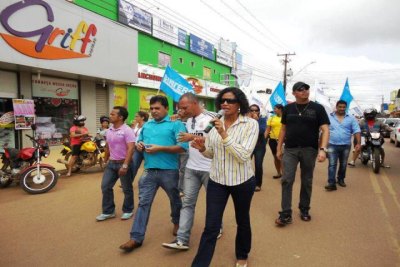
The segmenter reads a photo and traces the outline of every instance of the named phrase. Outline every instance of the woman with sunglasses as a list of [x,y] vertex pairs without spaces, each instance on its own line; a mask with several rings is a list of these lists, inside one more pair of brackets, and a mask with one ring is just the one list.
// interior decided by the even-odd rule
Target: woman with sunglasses
[[239,88],[229,87],[221,90],[216,99],[216,108],[224,110],[224,115],[221,119],[216,118],[212,120],[215,127],[210,131],[206,141],[201,137],[195,138],[191,145],[202,153],[205,157],[212,158],[212,163],[206,197],[206,223],[197,253],[191,266],[209,266],[212,259],[224,212],[229,196],[232,196],[236,216],[237,228],[235,247],[236,257],[236,266],[247,266],[247,260],[251,245],[250,207],[255,187],[255,179],[252,165],[251,156],[257,141],[259,131],[258,122],[246,116],[249,110],[249,105],[246,96]]
[[260,107],[255,104],[251,104],[249,112],[249,117],[254,118],[258,123],[259,129],[259,133],[256,145],[254,150],[252,156],[254,156],[255,166],[255,174],[256,184],[255,191],[257,192],[261,190],[263,173],[263,161],[265,156],[266,150],[266,140],[264,136],[264,132],[266,131],[266,118],[260,115]]

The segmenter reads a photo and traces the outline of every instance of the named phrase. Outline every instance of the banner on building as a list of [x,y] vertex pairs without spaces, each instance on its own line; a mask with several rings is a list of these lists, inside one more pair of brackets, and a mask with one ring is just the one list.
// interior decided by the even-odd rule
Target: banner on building
[[182,48],[186,48],[186,35],[187,35],[185,30],[179,28],[173,24],[165,20],[155,16],[153,18],[153,36],[164,41],[174,45]]
[[131,27],[150,34],[152,33],[152,14],[134,5],[132,0],[119,0],[119,22],[120,22]]
[[190,34],[190,51],[199,55],[207,58],[211,60],[215,59],[214,58],[214,53],[213,55],[214,47],[211,43],[210,43],[192,34]]
[[184,78],[171,68],[172,67],[167,66],[162,80],[160,85],[160,89],[166,94],[172,98],[176,102],[178,102],[181,95],[188,92],[194,93],[194,91],[190,83]]
[[15,122],[15,129],[18,130],[27,129],[31,129],[31,125],[36,123],[35,122],[35,108],[34,101],[30,99],[13,99],[13,106]]

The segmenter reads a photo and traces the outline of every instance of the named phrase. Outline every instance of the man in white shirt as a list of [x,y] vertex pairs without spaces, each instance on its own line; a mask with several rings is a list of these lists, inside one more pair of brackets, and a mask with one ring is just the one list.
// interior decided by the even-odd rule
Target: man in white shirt
[[[182,207],[180,213],[179,227],[176,240],[169,243],[163,243],[162,246],[172,249],[185,250],[189,250],[189,245],[188,247],[194,216],[195,208],[199,192],[200,191],[202,184],[206,189],[209,177],[209,171],[211,167],[211,160],[205,157],[196,149],[189,146],[189,158],[186,165],[183,187]],[[179,108],[188,119],[186,123],[186,126],[188,133],[181,133],[179,141],[182,142],[190,142],[197,136],[204,136],[207,134],[203,131],[217,114],[204,110],[201,106],[196,96],[191,93],[186,93],[181,96],[179,103]],[[220,236],[222,235],[222,231],[220,231]]]

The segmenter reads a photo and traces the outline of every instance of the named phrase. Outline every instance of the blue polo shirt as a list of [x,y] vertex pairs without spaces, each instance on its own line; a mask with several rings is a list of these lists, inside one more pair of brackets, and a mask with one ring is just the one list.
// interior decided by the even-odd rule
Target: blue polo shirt
[[353,134],[358,133],[360,132],[360,128],[358,122],[353,116],[346,114],[341,123],[337,118],[336,113],[332,113],[329,115],[330,123],[330,127],[329,125],[330,133],[329,144],[336,145],[351,145],[351,138]]
[[[160,121],[156,121],[153,119],[144,124],[141,131],[139,136],[137,142],[142,142],[146,145],[150,145],[153,144],[163,146],[173,146],[177,145],[182,147],[186,152],[188,149],[188,143],[186,142],[181,143],[177,141],[180,132],[187,132],[184,124],[180,121],[171,121],[168,115]],[[151,154],[144,152],[144,161],[145,159],[144,168],[147,169],[151,168],[164,169],[174,169],[179,170],[179,154],[175,153],[158,152]]]

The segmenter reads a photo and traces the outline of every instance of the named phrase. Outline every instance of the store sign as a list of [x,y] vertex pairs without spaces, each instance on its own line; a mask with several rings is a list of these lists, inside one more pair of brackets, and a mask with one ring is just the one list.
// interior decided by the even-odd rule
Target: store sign
[[219,50],[217,50],[216,53],[216,61],[222,64],[226,65],[230,67],[232,67],[232,55],[227,54]]
[[53,101],[63,98],[68,99],[78,99],[78,82],[74,80],[61,79],[57,78],[47,77],[42,75],[39,80],[39,76],[33,75],[32,78],[32,88],[34,97],[47,97],[57,99]]
[[[158,17],[153,17],[153,36],[157,38],[179,47],[184,48],[186,48],[186,31],[183,30],[179,28],[165,20]],[[184,38],[181,38],[183,34]]]
[[152,14],[134,5],[133,5],[132,1],[128,0],[119,0],[119,22],[144,32],[151,34],[152,32]]
[[214,48],[214,46],[210,43],[192,34],[190,34],[190,51],[199,55],[207,58],[211,60],[215,59],[214,58],[213,54]]
[[30,66],[36,68],[47,69],[100,78],[132,83],[136,82],[134,74],[137,70],[137,32],[111,22],[107,19],[66,1],[42,0],[27,0],[23,1],[11,0],[0,0],[0,48],[1,54],[0,61],[15,64]]

